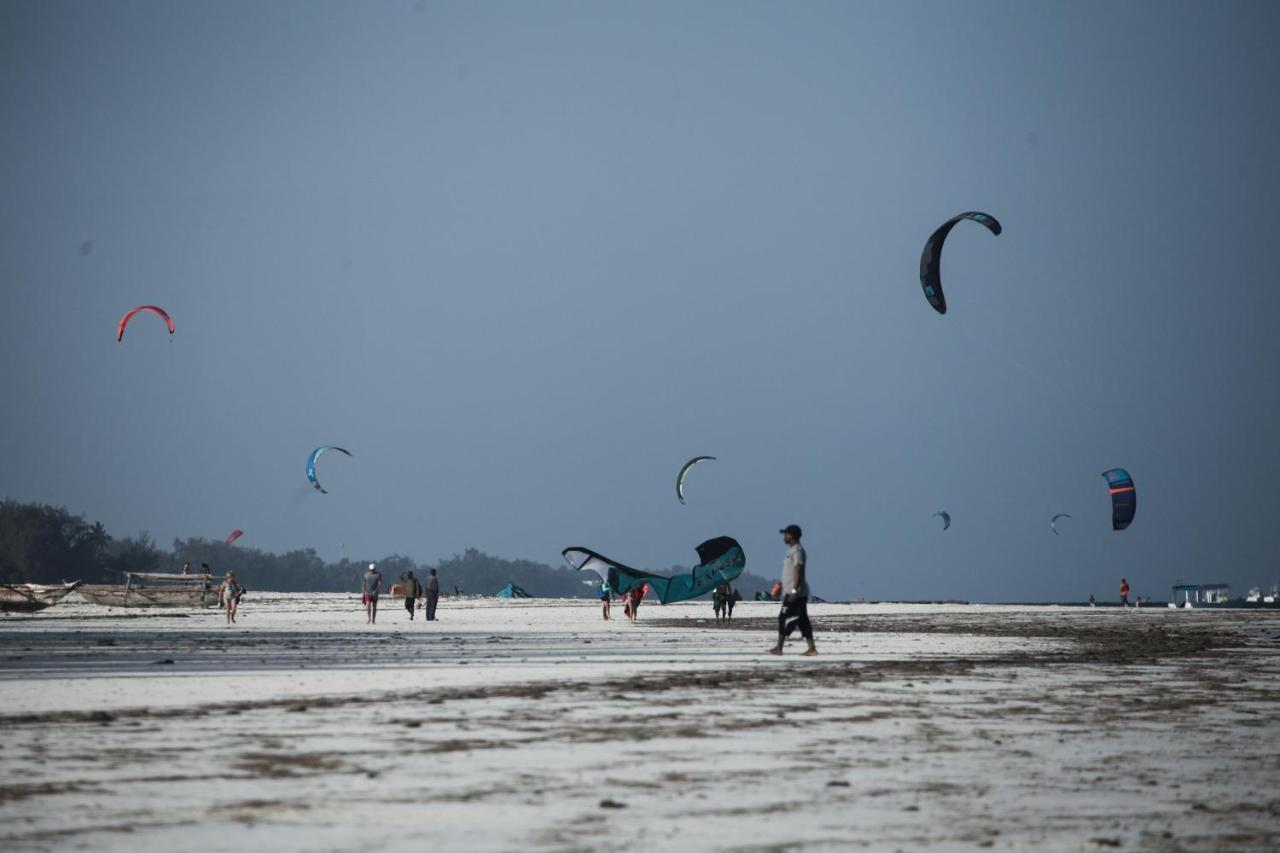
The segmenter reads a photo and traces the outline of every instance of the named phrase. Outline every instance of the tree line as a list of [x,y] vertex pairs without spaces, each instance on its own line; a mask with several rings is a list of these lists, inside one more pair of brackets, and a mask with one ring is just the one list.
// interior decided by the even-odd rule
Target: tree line
[[[275,553],[200,537],[176,538],[170,549],[162,549],[146,532],[122,537],[111,536],[100,522],[91,523],[63,507],[6,500],[0,503],[0,582],[58,583],[77,579],[90,584],[120,583],[122,571],[176,572],[188,561],[196,574],[206,563],[217,576],[234,569],[240,582],[252,590],[287,592],[357,592],[368,562],[376,562],[387,585],[409,570],[422,579],[431,567],[437,569],[442,592],[492,595],[508,583],[515,583],[536,597],[577,598],[596,597],[595,576],[532,561],[499,558],[472,548],[431,565],[400,554],[326,562],[311,548]],[[747,598],[769,585],[762,579],[745,573],[736,584]],[[689,567],[673,567],[673,572]]]

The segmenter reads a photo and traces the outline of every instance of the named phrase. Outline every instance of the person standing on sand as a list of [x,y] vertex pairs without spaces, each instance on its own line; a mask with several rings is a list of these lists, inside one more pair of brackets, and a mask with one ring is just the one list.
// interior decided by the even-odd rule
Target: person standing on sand
[[602,615],[604,621],[610,621],[611,590],[607,582],[602,581],[599,590],[600,599],[602,603]]
[[362,581],[362,597],[366,608],[367,624],[376,624],[376,616],[378,599],[382,583],[382,578],[374,563],[370,563]]
[[810,590],[807,580],[807,557],[804,549],[800,544],[802,529],[797,525],[791,524],[780,531],[788,548],[784,561],[781,580],[783,605],[778,618],[778,640],[776,645],[768,650],[771,655],[782,655],[785,640],[797,626],[809,646],[802,656],[817,656],[812,629],[807,613],[807,606]]
[[437,606],[440,594],[439,587],[439,583],[436,569],[431,568],[425,586],[426,606],[426,621],[436,621],[435,616]]
[[713,591],[713,610],[716,623],[722,622],[727,606],[729,591],[729,584],[726,582],[722,582],[715,587]]
[[647,584],[641,584],[627,593],[627,615],[632,622],[638,621],[638,609],[643,598],[647,591]]
[[404,589],[405,600],[404,604],[412,621],[415,616],[415,604],[420,592],[419,584],[412,571],[410,569],[401,575],[401,582]]
[[226,613],[227,625],[235,623],[239,602],[244,590],[237,582],[234,571],[228,571],[219,589],[219,595]]
[[1129,607],[1129,603],[1128,598],[1130,590],[1130,587],[1126,579],[1122,578],[1120,589],[1121,605],[1126,608]]

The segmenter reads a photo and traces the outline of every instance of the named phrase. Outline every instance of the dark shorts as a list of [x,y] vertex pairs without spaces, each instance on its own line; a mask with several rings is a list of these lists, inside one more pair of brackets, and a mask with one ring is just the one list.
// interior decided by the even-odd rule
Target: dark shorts
[[812,640],[813,636],[812,627],[807,614],[807,597],[797,597],[788,602],[784,599],[778,622],[780,636],[787,637],[798,627],[802,637],[807,640]]

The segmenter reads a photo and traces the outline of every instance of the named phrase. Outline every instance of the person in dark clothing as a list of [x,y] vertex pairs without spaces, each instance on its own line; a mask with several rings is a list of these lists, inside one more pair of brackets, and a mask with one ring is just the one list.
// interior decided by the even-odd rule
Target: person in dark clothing
[[728,583],[722,582],[715,587],[713,591],[713,609],[715,620],[718,624],[723,619],[728,605],[729,589]]
[[802,532],[798,525],[792,524],[779,531],[789,549],[784,560],[781,584],[783,592],[783,605],[778,618],[778,639],[776,645],[768,650],[771,655],[782,655],[785,639],[798,627],[809,646],[802,656],[817,656],[812,627],[806,611],[810,590],[807,580],[807,557],[804,549],[800,544]]
[[431,568],[425,585],[426,611],[426,621],[436,621],[435,616],[437,606],[440,594],[439,587],[439,583],[436,569]]
[[401,581],[404,591],[405,599],[404,604],[412,621],[415,616],[415,609],[416,601],[420,594],[420,586],[412,571],[410,570],[401,575]]
[[734,607],[737,602],[742,600],[742,594],[737,590],[731,588],[725,604],[726,608],[726,619],[731,621]]

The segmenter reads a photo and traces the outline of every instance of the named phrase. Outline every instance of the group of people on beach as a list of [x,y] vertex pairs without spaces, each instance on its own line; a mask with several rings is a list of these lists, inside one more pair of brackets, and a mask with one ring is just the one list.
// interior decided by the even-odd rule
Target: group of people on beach
[[[810,592],[807,575],[807,555],[801,543],[802,529],[793,523],[779,531],[787,548],[781,574],[781,610],[778,617],[778,642],[768,650],[770,654],[781,655],[785,641],[797,629],[808,645],[804,657],[817,654],[807,608]],[[435,621],[440,592],[437,570],[433,568],[424,582],[420,582],[410,569],[399,576],[404,595],[404,605],[412,621],[418,608],[425,609],[425,621]],[[370,563],[362,579],[361,590],[367,624],[376,624],[378,601],[383,589],[383,579],[375,563]],[[218,589],[220,607],[224,609],[228,626],[235,622],[239,604],[246,591],[231,570],[227,572]],[[713,593],[713,604],[717,621],[731,618],[734,605],[742,596],[727,583],[718,584]],[[620,595],[626,617],[633,622],[637,621],[639,607],[649,588],[647,583]],[[610,621],[610,605],[613,593],[607,582],[602,582],[600,589],[603,620]],[[1122,600],[1127,607],[1128,583],[1122,581]],[[208,564],[202,564],[203,574],[211,574]],[[190,563],[183,566],[183,575],[190,573]]]
[[742,600],[741,593],[736,590],[726,581],[716,586],[713,592],[713,610],[716,622],[727,621],[731,620],[734,607],[737,602]]
[[[638,621],[638,609],[641,602],[649,590],[649,585],[646,583],[618,595],[624,606],[624,614],[630,622]],[[602,581],[599,588],[599,594],[602,605],[602,617],[604,621],[610,621],[611,601],[614,594],[608,582]]]
[[[801,543],[803,533],[799,525],[791,524],[779,531],[787,548],[782,568],[779,597],[782,605],[778,618],[778,634],[776,644],[768,650],[769,654],[781,656],[786,639],[798,629],[808,648],[801,655],[808,657],[817,656],[812,626],[807,612],[810,590],[807,574],[807,554]],[[726,582],[718,585],[713,592],[713,606],[717,621],[730,619],[734,604],[743,597]],[[621,595],[629,619],[635,622],[639,605],[649,586],[645,584]],[[610,602],[613,594],[607,582],[602,582],[600,588],[603,620],[610,621]]]
[[[425,621],[436,621],[436,612],[440,595],[439,583],[436,569],[432,568],[425,582],[420,582],[410,569],[400,576],[400,583],[404,596],[404,605],[412,621],[415,617],[416,608],[421,607],[425,610]],[[382,590],[383,579],[375,563],[370,563],[362,579],[362,599],[366,612],[366,624],[376,624],[378,600]]]

